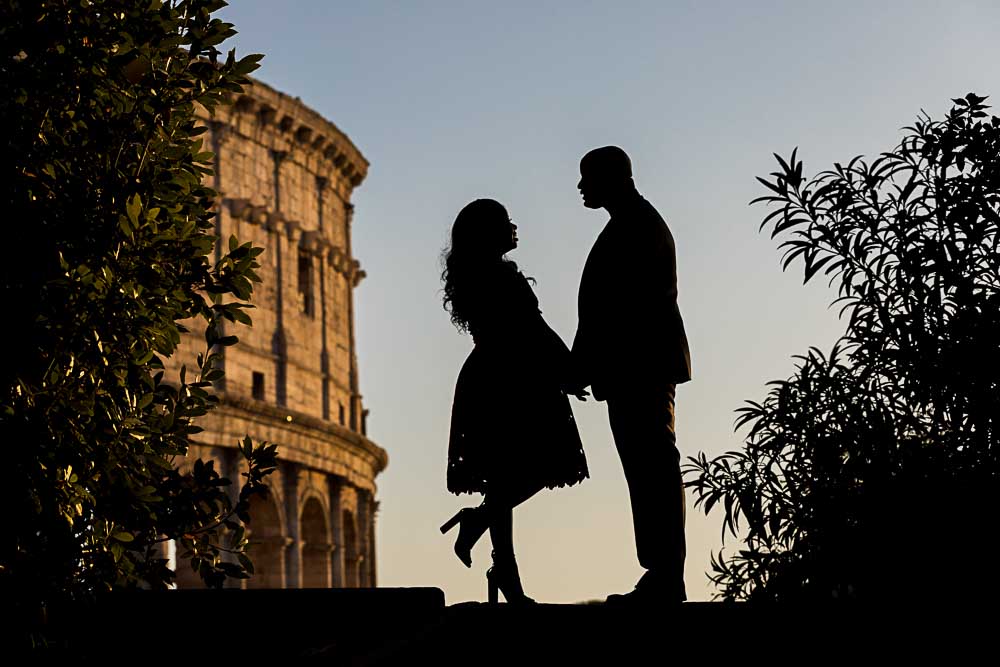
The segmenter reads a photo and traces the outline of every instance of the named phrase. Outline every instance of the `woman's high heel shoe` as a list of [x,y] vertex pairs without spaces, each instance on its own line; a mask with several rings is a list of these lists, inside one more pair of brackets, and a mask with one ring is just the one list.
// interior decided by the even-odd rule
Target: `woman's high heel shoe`
[[489,525],[484,504],[473,508],[463,508],[440,527],[441,534],[448,533],[456,524],[460,524],[459,533],[454,546],[455,555],[468,567],[472,566],[471,550],[485,532]]
[[497,604],[499,600],[499,592],[502,592],[508,604],[517,605],[529,605],[536,604],[535,600],[525,595],[520,580],[516,562],[513,557],[498,559],[494,553],[494,565],[487,570],[488,594],[488,603]]

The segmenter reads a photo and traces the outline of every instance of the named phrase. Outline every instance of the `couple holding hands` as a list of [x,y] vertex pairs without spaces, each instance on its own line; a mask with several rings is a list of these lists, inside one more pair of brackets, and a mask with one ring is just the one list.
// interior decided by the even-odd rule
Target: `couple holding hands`
[[585,208],[604,208],[611,216],[589,254],[579,287],[579,325],[571,350],[545,322],[528,279],[505,254],[517,247],[516,228],[502,204],[486,198],[473,201],[460,211],[453,226],[443,274],[444,304],[456,326],[472,335],[475,345],[459,373],[453,402],[448,454],[447,485],[451,493],[482,493],[482,505],[462,509],[440,528],[443,533],[458,525],[455,554],[470,568],[472,547],[489,529],[494,561],[487,573],[490,602],[497,602],[499,591],[510,604],[533,604],[521,586],[512,540],[512,509],[542,489],[576,484],[589,476],[585,454],[567,395],[584,400],[589,385],[595,399],[607,403],[610,424],[629,488],[639,564],[646,570],[631,593],[608,596],[609,604],[677,603],[686,599],[683,577],[685,550],[683,489],[674,426],[675,385],[690,380],[690,355],[677,300],[676,253],[672,236],[660,213],[635,190],[630,161],[624,150],[611,146],[592,150],[581,159],[579,188]]

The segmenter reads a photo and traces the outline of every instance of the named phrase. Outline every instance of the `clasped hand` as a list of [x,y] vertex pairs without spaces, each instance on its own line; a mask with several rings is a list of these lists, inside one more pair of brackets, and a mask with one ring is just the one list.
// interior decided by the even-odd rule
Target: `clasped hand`
[[590,394],[585,388],[586,385],[572,384],[565,384],[562,389],[565,393],[576,397],[579,401],[586,401],[586,397],[590,396]]

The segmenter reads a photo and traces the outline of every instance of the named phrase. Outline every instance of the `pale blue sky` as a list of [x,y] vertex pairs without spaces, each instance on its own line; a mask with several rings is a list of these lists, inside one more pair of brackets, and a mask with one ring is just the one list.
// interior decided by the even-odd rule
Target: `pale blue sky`
[[[610,143],[622,146],[631,154],[638,188],[665,216],[678,244],[680,303],[693,349],[694,381],[679,388],[677,401],[679,446],[684,456],[739,448],[742,439],[733,432],[734,411],[747,399],[762,399],[767,381],[789,376],[795,356],[814,344],[827,351],[842,330],[823,285],[801,286],[801,270],[782,274],[775,243],[756,231],[765,209],[746,205],[762,192],[754,177],[772,171],[772,151],[785,155],[798,145],[808,175],[854,155],[890,149],[921,108],[937,116],[964,93],[998,94],[1000,6],[993,2],[334,2],[315,0],[235,0],[221,15],[237,25],[237,54],[266,53],[258,78],[311,106],[345,131],[371,162],[370,175],[355,195],[354,251],[369,275],[357,291],[357,328],[362,390],[371,413],[369,435],[390,452],[390,468],[378,479],[381,504],[377,537],[381,586],[439,586],[450,602],[485,599],[489,544],[484,538],[468,571],[451,553],[453,535],[440,536],[436,526],[470,500],[445,491],[445,457],[453,382],[472,342],[454,330],[440,304],[439,257],[456,212],[472,198],[493,197],[505,204],[519,228],[521,247],[511,256],[537,281],[536,290],[547,321],[568,341],[574,336],[577,282],[587,254],[607,215],[582,208],[576,188],[578,159],[589,149]],[[578,487],[540,494],[515,513],[515,543],[526,592],[545,602],[574,602],[628,590],[641,572],[636,562],[627,493],[602,403],[574,403],[593,477]],[[688,511],[688,597],[708,600],[709,551],[718,548],[721,518]]]

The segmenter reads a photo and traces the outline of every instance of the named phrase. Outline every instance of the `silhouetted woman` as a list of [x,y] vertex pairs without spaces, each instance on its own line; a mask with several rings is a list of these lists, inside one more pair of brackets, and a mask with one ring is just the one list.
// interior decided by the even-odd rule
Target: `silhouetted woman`
[[587,462],[566,392],[582,398],[587,394],[573,380],[568,347],[544,321],[529,282],[505,254],[517,247],[516,227],[501,204],[491,199],[477,199],[463,208],[454,222],[443,274],[444,304],[457,328],[471,333],[475,346],[460,371],[455,390],[448,455],[447,486],[452,493],[483,493],[482,505],[463,509],[440,528],[443,533],[460,524],[455,553],[467,567],[471,567],[471,550],[488,527],[493,545],[493,565],[487,572],[490,602],[496,602],[498,588],[509,603],[533,603],[522,589],[512,543],[512,509],[542,489],[575,484],[588,477]]

